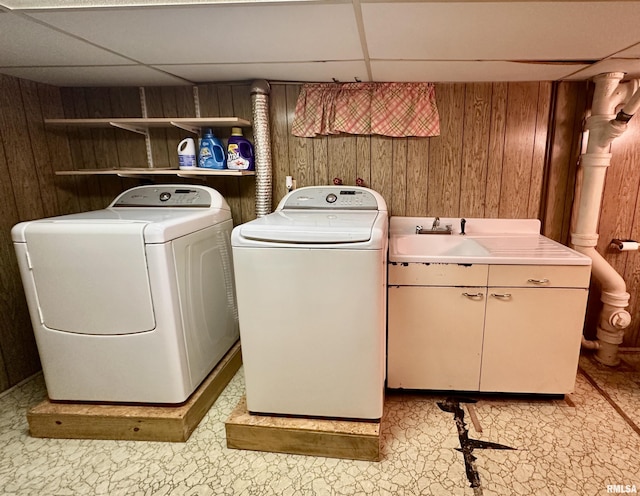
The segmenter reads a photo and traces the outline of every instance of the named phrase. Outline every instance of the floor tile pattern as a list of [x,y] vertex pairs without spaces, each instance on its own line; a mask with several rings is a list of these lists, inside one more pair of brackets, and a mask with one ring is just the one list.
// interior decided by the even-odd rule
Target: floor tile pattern
[[640,436],[588,379],[594,381],[638,425],[640,418],[635,408],[640,404],[640,383],[637,373],[640,354],[623,354],[624,366],[614,369],[598,366],[589,356],[582,356],[575,391],[567,401],[558,397],[477,396],[472,398],[482,432],[476,432],[465,404],[464,425],[469,438],[509,446],[514,450],[474,449],[475,465],[482,485],[471,489],[466,472],[454,415],[441,409],[437,403],[447,399],[467,397],[415,392],[388,392],[382,424],[382,462],[368,462],[226,449],[224,422],[245,393],[242,367],[186,443],[162,443],[118,441],[38,439],[28,436],[26,410],[43,400],[46,391],[40,375],[0,397],[0,495],[74,496],[79,495],[139,496],[224,495],[461,495],[553,495],[584,496],[608,494],[607,485],[635,485],[640,492]]

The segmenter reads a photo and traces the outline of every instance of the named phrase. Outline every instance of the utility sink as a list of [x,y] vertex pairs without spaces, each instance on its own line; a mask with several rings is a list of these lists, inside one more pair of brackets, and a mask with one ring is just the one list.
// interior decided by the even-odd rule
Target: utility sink
[[490,256],[490,252],[479,242],[475,239],[459,235],[451,236],[444,235],[440,236],[410,235],[403,236],[399,236],[394,239],[394,249],[397,254],[402,255],[410,255],[418,253],[428,257],[462,258],[466,259],[470,257],[479,258]]
[[590,258],[552,240],[540,234],[540,220],[534,219],[466,219],[466,234],[461,233],[460,219],[440,219],[440,223],[453,226],[448,235],[417,234],[417,227],[432,225],[434,218],[400,217],[393,216],[390,221],[389,238],[389,263],[498,264],[541,265],[587,265],[591,263]]

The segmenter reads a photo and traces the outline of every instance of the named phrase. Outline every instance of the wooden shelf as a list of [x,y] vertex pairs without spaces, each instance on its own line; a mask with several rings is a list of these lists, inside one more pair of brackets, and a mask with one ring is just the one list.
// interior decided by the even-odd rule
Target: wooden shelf
[[174,175],[182,177],[213,176],[255,176],[255,171],[236,170],[222,169],[224,170],[204,169],[192,170],[140,168],[128,168],[126,169],[85,169],[56,171],[56,175],[116,175],[122,177],[140,177],[166,175]]
[[207,169],[185,170],[161,168],[154,168],[151,147],[149,128],[159,128],[176,127],[199,135],[202,128],[241,127],[252,127],[248,120],[236,117],[221,117],[153,118],[141,117],[139,118],[110,118],[88,119],[44,119],[46,126],[94,128],[114,127],[144,135],[145,139],[148,168],[98,169],[85,169],[57,171],[56,175],[117,175],[121,177],[133,177],[137,178],[161,175],[175,175],[181,177],[216,176],[254,176],[256,171],[218,170]]
[[92,127],[115,127],[135,132],[145,135],[149,128],[175,127],[199,134],[202,127],[251,127],[251,123],[247,120],[235,117],[212,117],[190,118],[179,118],[115,118],[93,119],[44,119],[45,124],[55,126]]

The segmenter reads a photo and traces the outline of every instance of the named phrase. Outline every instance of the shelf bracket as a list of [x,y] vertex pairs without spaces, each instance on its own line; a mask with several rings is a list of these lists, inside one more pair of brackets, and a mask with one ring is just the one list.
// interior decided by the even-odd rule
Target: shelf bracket
[[148,129],[132,125],[115,122],[110,122],[109,124],[114,127],[132,132],[143,135],[145,136],[145,140],[147,159],[148,166],[153,169],[153,160],[151,150],[150,138]]
[[178,173],[176,176],[181,178],[193,180],[194,179],[196,179],[200,181],[206,181],[206,176],[200,175],[195,175],[191,174],[191,175],[182,174]]
[[141,179],[147,179],[150,177],[144,175],[132,173],[117,173],[116,175],[121,178]]
[[144,128],[132,125],[115,122],[110,122],[109,124],[114,127],[129,131],[136,133],[141,134],[146,136],[148,134],[148,130]]
[[171,121],[170,124],[175,127],[178,128],[182,129],[197,135],[200,135],[201,129],[200,127],[191,125],[186,123],[182,123]]

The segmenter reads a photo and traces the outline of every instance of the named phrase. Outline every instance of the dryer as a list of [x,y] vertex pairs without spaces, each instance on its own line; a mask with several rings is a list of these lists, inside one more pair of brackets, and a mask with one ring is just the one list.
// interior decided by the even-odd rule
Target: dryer
[[180,403],[185,401],[239,338],[237,311],[230,240],[232,221],[229,205],[218,192],[208,187],[185,185],[156,185],[133,188],[122,193],[105,209],[19,223],[11,231],[50,400],[151,403]]
[[300,188],[286,195],[273,213],[236,227],[232,234],[247,406],[250,413],[259,413],[365,419],[378,419],[382,416],[385,373],[386,331],[386,266],[388,219],[386,204],[378,193],[362,187],[324,186]]

